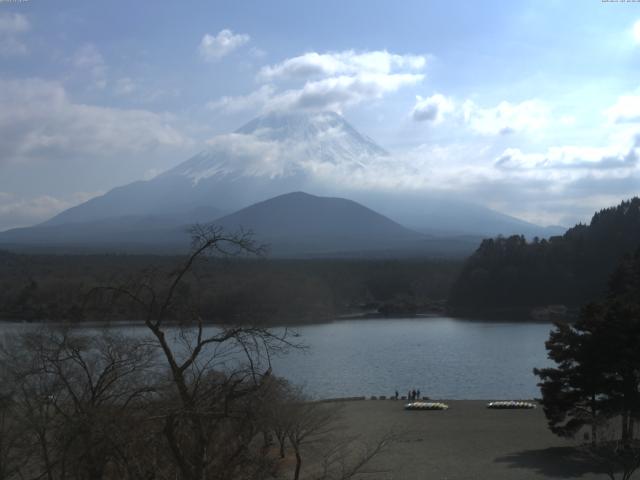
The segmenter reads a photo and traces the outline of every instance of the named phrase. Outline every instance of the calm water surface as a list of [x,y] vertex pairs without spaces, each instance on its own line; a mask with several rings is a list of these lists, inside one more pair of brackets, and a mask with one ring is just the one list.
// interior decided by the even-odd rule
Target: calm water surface
[[304,385],[309,393],[319,397],[328,397],[366,395],[391,395],[397,388],[402,396],[411,388],[420,389],[422,394],[435,398],[466,399],[532,398],[541,396],[531,369],[549,364],[544,346],[553,325],[543,323],[518,323],[469,321],[441,317],[417,319],[355,320],[300,327],[298,331],[310,349],[306,354],[298,352],[276,360],[274,369],[295,382]]
[[[367,395],[391,395],[397,388],[402,396],[410,389],[420,389],[422,394],[433,398],[454,399],[495,399],[532,398],[541,396],[531,369],[549,364],[544,346],[552,326],[544,323],[521,323],[468,321],[443,317],[427,318],[355,320],[297,327],[300,338],[309,348],[305,352],[295,351],[273,361],[275,373],[305,387],[306,392],[317,398]],[[0,326],[0,331],[14,330],[17,325],[5,324]],[[142,333],[142,327],[122,327],[131,332]]]

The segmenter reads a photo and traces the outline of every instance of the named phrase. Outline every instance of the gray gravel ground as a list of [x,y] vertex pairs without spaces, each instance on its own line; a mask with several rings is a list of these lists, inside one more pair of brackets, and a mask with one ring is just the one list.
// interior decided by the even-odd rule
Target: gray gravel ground
[[559,438],[548,430],[543,412],[540,407],[533,410],[488,410],[484,401],[447,401],[451,409],[444,411],[404,411],[402,401],[382,400],[343,402],[343,423],[349,435],[360,435],[364,438],[375,439],[392,429],[400,433],[398,441],[385,453],[375,459],[369,469],[378,472],[365,477],[390,480],[419,479],[445,479],[449,480],[468,479],[570,479],[577,478],[585,480],[608,478],[575,448],[578,442]]

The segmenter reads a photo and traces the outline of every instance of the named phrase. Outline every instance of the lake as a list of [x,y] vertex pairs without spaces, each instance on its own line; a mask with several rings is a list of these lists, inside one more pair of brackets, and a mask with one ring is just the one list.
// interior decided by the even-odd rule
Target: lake
[[[316,398],[330,398],[348,396],[392,395],[396,389],[404,396],[410,388],[420,389],[422,395],[444,399],[508,399],[541,397],[532,368],[550,365],[544,345],[553,325],[546,323],[523,323],[472,321],[442,317],[425,317],[421,318],[401,318],[344,320],[328,323],[296,327],[301,341],[309,347],[306,351],[294,351],[285,356],[273,360],[274,373],[285,377],[297,384],[304,386],[306,392]],[[0,330],[14,330],[17,324],[0,324]],[[127,326],[128,331],[140,328]]]
[[549,365],[544,344],[553,325],[546,323],[520,323],[471,321],[442,317],[426,318],[388,319],[341,321],[297,328],[302,340],[310,347],[307,353],[296,352],[274,361],[274,371],[305,387],[310,394],[323,398],[366,395],[391,395],[397,388],[402,396],[410,389],[420,389],[422,394],[433,398],[454,399],[478,399],[529,398],[540,397],[537,380],[532,372],[533,368]]

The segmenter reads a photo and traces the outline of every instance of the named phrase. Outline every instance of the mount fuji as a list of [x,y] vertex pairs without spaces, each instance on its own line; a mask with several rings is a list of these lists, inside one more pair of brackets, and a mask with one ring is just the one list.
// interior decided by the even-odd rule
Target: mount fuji
[[[95,220],[126,215],[148,215],[179,218],[186,213],[205,208],[215,208],[222,213],[230,213],[262,200],[293,191],[311,191],[315,193],[328,193],[317,189],[315,176],[318,171],[338,165],[349,170],[361,169],[378,156],[388,156],[387,152],[366,137],[360,134],[335,112],[317,114],[269,114],[255,119],[232,133],[215,137],[206,149],[184,162],[148,181],[139,181],[117,188],[61,213],[44,223],[50,225]],[[210,216],[196,219],[200,221],[212,221],[215,217]]]
[[[66,210],[40,225],[0,233],[0,244],[23,245],[113,245],[135,244],[142,249],[155,246],[184,244],[184,225],[217,220],[260,202],[292,192],[305,192],[326,196],[348,198],[375,210],[376,215],[367,217],[372,222],[390,222],[406,230],[399,236],[406,237],[408,231],[425,238],[450,236],[476,240],[483,236],[517,234],[546,236],[557,233],[478,205],[426,193],[408,192],[401,189],[383,191],[357,186],[358,179],[369,175],[381,161],[388,163],[394,159],[372,140],[359,132],[336,112],[319,113],[271,113],[256,118],[232,133],[214,137],[202,152],[152,179],[115,188],[103,195]],[[354,216],[349,223],[323,225],[334,232],[350,223],[357,224],[356,208],[352,210]],[[290,226],[280,232],[294,241],[303,233]],[[275,222],[281,213],[262,208],[261,214]],[[355,245],[339,245],[332,240],[332,248],[337,250],[354,249]],[[301,219],[306,214],[313,218],[316,212],[307,201],[310,211],[298,211]],[[260,229],[253,225],[241,225],[254,229],[258,235],[268,226],[262,221]],[[306,197],[284,195],[286,201],[295,203]],[[464,250],[472,250],[468,241]]]

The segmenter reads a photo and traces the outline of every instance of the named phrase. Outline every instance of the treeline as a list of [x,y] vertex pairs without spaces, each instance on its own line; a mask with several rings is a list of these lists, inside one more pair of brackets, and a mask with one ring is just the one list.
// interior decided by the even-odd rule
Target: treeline
[[[198,307],[207,321],[225,323],[237,321],[283,323],[301,323],[328,320],[342,314],[366,312],[411,313],[437,308],[442,305],[461,266],[461,261],[424,259],[402,260],[280,260],[264,258],[209,258],[199,259],[192,275],[182,288],[199,291]],[[141,255],[31,255],[0,252],[0,319],[27,321],[101,320],[106,317],[117,320],[135,320],[134,312],[121,305],[117,311],[92,310],[86,295],[98,286],[128,283],[142,271],[158,276],[166,275],[176,264],[178,257]]]
[[540,240],[536,238],[529,242],[522,236],[502,237],[484,240],[474,254],[466,261],[459,277],[453,284],[449,303],[455,311],[465,312],[534,307],[560,304],[572,307],[577,307],[600,296],[606,289],[607,279],[623,256],[632,252],[640,245],[640,199],[636,197],[617,206],[599,211],[593,217],[589,225],[580,224],[570,229],[563,235]]

